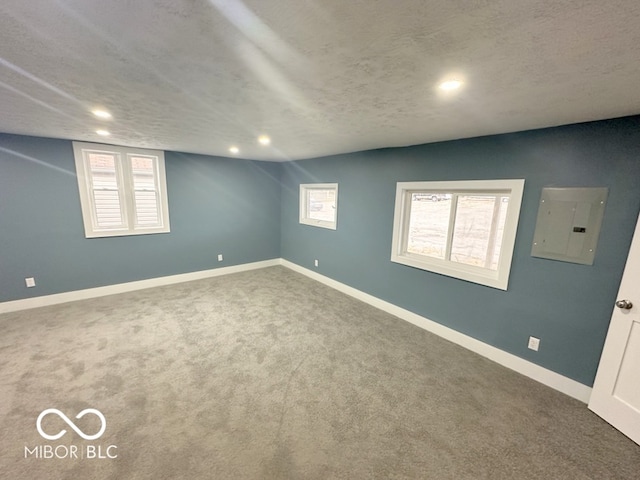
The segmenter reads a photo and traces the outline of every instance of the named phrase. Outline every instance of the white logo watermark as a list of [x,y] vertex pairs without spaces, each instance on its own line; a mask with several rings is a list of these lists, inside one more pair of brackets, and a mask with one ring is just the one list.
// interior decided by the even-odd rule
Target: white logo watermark
[[[24,447],[24,458],[50,459],[54,458],[59,459],[113,459],[117,458],[117,445],[76,444],[60,445],[43,444],[31,447],[27,446]],[[67,433],[67,429],[61,429],[58,433],[52,434],[45,432],[42,426],[43,419],[48,415],[56,415],[74,431],[79,436],[83,439],[89,441],[97,440],[104,434],[107,424],[105,416],[98,409],[88,408],[83,410],[74,417],[79,420],[88,414],[95,415],[100,421],[100,427],[96,434],[88,434],[84,432],[61,411],[54,408],[49,408],[41,412],[38,417],[36,423],[36,428],[41,437],[47,440],[53,441],[61,438]]]
[[101,422],[101,428],[95,435],[87,435],[83,432],[63,413],[59,409],[51,408],[41,412],[37,419],[36,426],[39,433],[42,437],[48,440],[56,440],[61,437],[67,432],[64,429],[55,435],[47,435],[42,429],[41,422],[44,417],[49,414],[56,414],[76,432],[81,437],[86,440],[94,440],[100,438],[106,429],[106,420],[103,414],[99,411],[95,409],[89,408],[81,411],[75,418],[79,419],[88,413],[91,413],[97,416]]

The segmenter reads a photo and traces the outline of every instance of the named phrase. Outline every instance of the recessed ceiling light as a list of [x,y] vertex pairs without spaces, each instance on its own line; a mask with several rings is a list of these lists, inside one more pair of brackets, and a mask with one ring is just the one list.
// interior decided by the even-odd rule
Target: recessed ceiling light
[[439,88],[444,91],[450,91],[455,90],[461,87],[462,86],[462,82],[458,80],[452,79],[453,80],[448,80],[443,82],[439,84]]
[[110,134],[110,132],[106,130],[100,129],[98,130],[96,130],[96,132],[98,135],[105,136],[109,136]]
[[96,109],[91,112],[96,116],[96,117],[104,119],[110,119],[113,117],[112,116],[108,111],[100,109]]
[[239,152],[239,148],[236,146],[232,146],[229,148],[229,152],[233,154],[238,154]]
[[265,135],[262,135],[258,137],[258,141],[260,144],[265,146],[270,144],[271,142],[271,140],[269,136]]

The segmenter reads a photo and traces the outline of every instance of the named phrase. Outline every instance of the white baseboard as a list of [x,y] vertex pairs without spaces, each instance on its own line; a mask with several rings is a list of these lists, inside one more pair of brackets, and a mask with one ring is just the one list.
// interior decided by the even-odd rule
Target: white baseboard
[[0,303],[0,314],[116,294],[213,277],[274,266],[281,265],[400,318],[502,365],[583,402],[588,403],[591,393],[591,388],[576,381],[468,336],[421,316],[313,271],[283,259],[274,259],[264,261],[168,276],[43,296]]
[[588,386],[504,351],[402,308],[310,270],[281,258],[281,265],[315,280],[402,319],[491,360],[585,403],[588,403],[592,389]]
[[281,259],[273,259],[264,261],[186,273],[106,286],[48,295],[0,303],[0,314],[17,311],[99,297],[138,290],[185,282],[235,273],[280,265]]

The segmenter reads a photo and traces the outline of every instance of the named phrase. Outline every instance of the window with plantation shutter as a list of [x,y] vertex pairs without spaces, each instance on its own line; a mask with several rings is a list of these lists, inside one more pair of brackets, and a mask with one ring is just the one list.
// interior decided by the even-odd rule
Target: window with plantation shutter
[[169,232],[169,224],[164,163],[164,153],[160,151],[77,142],[73,142],[74,151],[85,233],[86,238],[159,233]]

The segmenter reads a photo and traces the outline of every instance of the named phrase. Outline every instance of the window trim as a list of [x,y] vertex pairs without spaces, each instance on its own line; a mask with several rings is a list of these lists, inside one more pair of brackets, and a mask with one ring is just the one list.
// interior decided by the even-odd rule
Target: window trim
[[[316,183],[314,184],[300,184],[299,205],[299,223],[301,224],[335,230],[337,229],[338,199],[338,183]],[[309,214],[309,205],[307,201],[308,196],[307,192],[311,190],[335,190],[335,214],[333,222],[311,218]]]
[[[391,261],[397,263],[476,283],[503,290],[507,290],[524,188],[524,179],[508,179],[506,180],[489,180],[402,182],[397,182],[395,205],[393,231]],[[451,193],[462,195],[467,194],[484,194],[509,193],[509,198],[500,253],[500,261],[497,270],[474,266],[420,255],[407,252],[408,235],[411,200],[411,194],[417,191],[425,191],[444,194]],[[453,222],[450,221],[447,242],[452,242]]]
[[[116,146],[112,145],[72,141],[84,228],[86,238],[95,238],[163,233],[170,233],[170,228],[164,151],[138,148]],[[92,197],[91,176],[88,164],[87,152],[102,152],[112,154],[116,157],[116,174],[123,218],[125,227],[103,228],[98,226],[94,202]],[[135,225],[136,214],[135,210],[133,177],[130,156],[155,157],[157,189],[159,208],[160,224],[148,227]]]

